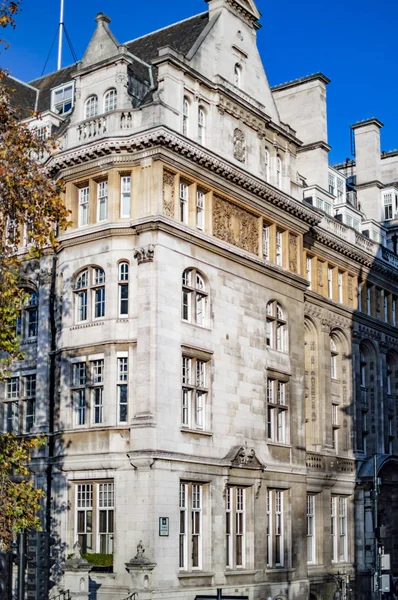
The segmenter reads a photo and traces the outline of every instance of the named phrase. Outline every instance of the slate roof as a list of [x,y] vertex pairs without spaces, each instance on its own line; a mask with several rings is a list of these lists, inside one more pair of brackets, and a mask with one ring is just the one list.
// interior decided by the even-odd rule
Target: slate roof
[[37,91],[23,82],[10,76],[5,76],[1,81],[1,85],[5,87],[11,94],[11,105],[18,113],[21,119],[28,118],[31,114],[31,112],[35,110],[36,104]]
[[210,15],[206,12],[191,18],[131,41],[125,44],[129,51],[149,64],[158,56],[158,49],[167,46],[185,55],[191,48],[208,23]]
[[[180,53],[186,55],[207,25],[209,20],[208,11],[170,26],[125,43],[127,50],[143,61],[150,64],[158,56],[159,48],[167,46]],[[40,112],[45,112],[51,108],[51,90],[71,80],[73,74],[78,66],[74,64],[60,70],[31,81],[28,85],[12,78],[5,78],[7,88],[9,79],[12,84],[9,89],[15,90],[13,97],[13,106],[18,107],[22,118],[27,118],[35,108]],[[148,68],[139,61],[133,59],[132,69],[135,75],[142,81],[150,82]],[[149,91],[141,103],[145,104],[151,101],[153,92]],[[155,86],[157,81],[157,69],[152,67]],[[37,92],[31,88],[37,88]]]

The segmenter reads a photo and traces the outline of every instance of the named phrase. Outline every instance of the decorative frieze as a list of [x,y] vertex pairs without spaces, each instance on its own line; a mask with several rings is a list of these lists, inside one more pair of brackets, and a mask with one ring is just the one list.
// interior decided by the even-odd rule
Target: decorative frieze
[[297,240],[297,236],[293,234],[289,233],[289,270],[294,273],[298,273],[298,255]]
[[214,196],[213,201],[213,235],[221,240],[232,244],[242,249],[252,253],[258,255],[259,245],[259,239],[258,218],[249,212],[218,196]]

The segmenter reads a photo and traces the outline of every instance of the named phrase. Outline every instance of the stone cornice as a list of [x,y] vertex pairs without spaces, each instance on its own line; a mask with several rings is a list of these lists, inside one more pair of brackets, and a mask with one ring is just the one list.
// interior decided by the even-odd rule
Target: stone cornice
[[54,175],[65,169],[100,157],[124,152],[131,153],[155,147],[164,147],[186,157],[207,169],[217,173],[224,178],[235,183],[244,189],[266,200],[311,225],[319,224],[321,218],[317,212],[288,196],[274,189],[269,185],[252,175],[220,158],[211,151],[181,137],[167,128],[163,126],[154,128],[143,134],[134,134],[128,137],[107,139],[62,152],[50,160],[49,167]]
[[382,261],[370,254],[357,248],[357,247],[318,227],[317,227],[312,230],[313,236],[315,240],[364,266],[385,276],[398,282],[398,269],[394,268],[391,264],[384,264]]
[[331,146],[329,145],[325,142],[321,140],[319,141],[314,142],[307,144],[306,144],[297,149],[297,153],[299,153],[316,150],[317,149],[321,149],[326,151],[327,152],[331,151]]

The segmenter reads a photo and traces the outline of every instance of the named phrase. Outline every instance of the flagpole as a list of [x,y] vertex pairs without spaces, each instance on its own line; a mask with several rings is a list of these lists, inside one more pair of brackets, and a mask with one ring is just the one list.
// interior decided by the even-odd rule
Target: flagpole
[[64,0],[61,0],[60,13],[59,34],[58,51],[58,55],[57,70],[61,70],[62,50],[63,29],[64,25]]

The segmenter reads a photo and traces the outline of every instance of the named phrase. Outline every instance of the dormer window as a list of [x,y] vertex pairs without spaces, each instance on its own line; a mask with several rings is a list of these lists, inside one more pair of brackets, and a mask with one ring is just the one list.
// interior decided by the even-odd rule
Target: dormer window
[[92,95],[86,100],[85,107],[85,118],[91,118],[97,115],[98,111],[98,99],[96,95]]
[[239,88],[241,87],[242,70],[240,65],[237,62],[234,67],[234,85]]
[[69,113],[72,109],[74,104],[74,100],[73,96],[74,92],[74,84],[70,82],[52,90],[52,110],[57,114],[61,115],[65,115]]

